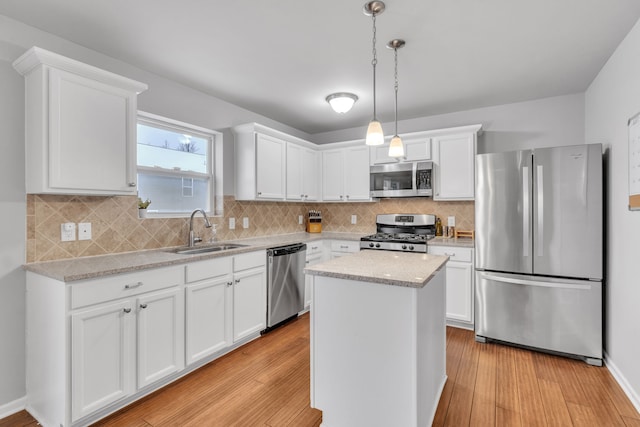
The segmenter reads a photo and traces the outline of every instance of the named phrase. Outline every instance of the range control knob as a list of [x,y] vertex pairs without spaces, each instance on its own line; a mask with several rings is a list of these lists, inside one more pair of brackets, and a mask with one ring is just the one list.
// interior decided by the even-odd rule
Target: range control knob
[[374,243],[372,241],[370,244],[369,242],[369,247],[373,248],[374,247]]
[[414,246],[412,245],[410,245],[409,248],[409,250],[414,250]]
[[375,246],[376,248],[380,248],[381,244],[380,246],[380,243],[376,243]]
[[405,244],[403,244],[402,247],[403,250],[406,250],[407,249],[407,245]]

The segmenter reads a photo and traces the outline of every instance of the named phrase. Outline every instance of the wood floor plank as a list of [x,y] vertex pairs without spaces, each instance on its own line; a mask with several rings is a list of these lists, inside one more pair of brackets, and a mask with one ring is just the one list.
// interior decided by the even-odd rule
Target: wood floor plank
[[634,417],[621,416],[624,422],[626,427],[640,427],[640,420]]
[[601,425],[620,426],[624,426],[624,422],[612,400],[606,388],[602,386],[599,378],[599,371],[604,368],[587,365],[586,363],[573,363],[572,367],[575,373],[576,377],[580,378],[581,385],[585,391],[587,398],[587,402],[594,413],[596,422]]
[[516,375],[516,366],[514,356],[514,350],[510,347],[499,345],[496,349],[497,360],[496,373],[496,405],[499,410],[496,415],[497,425],[502,425],[517,426],[521,425],[520,412],[521,414],[518,391],[518,385]]
[[599,386],[605,389],[620,415],[626,418],[634,419],[640,422],[640,413],[635,408],[624,392],[621,386],[616,381],[608,369],[597,369],[593,371],[595,377],[600,382]]
[[519,402],[522,424],[528,426],[547,426],[544,408],[533,361],[532,352],[526,350],[516,349],[514,352],[514,358],[516,366],[516,377],[518,385],[518,392]]
[[573,403],[574,402],[567,402],[567,406],[574,426],[588,426],[595,425],[595,414],[590,407]]
[[39,425],[35,419],[34,419],[27,411],[23,410],[2,419],[0,419],[0,427],[34,427]]
[[495,425],[496,419],[496,354],[495,356],[496,345],[492,344],[487,344],[483,345],[479,345],[479,354],[475,388],[473,396],[473,402],[470,423],[471,426],[475,426],[482,427]]
[[479,353],[479,347],[483,344],[479,344],[472,340],[467,340],[460,361],[460,366],[455,380],[451,399],[445,419],[445,426],[457,426],[469,425],[473,401],[473,397],[476,381]]
[[564,399],[560,385],[556,382],[546,380],[539,378],[538,381],[545,413],[546,420],[549,426],[560,427],[571,427],[572,425],[571,417]]
[[472,335],[469,331],[465,331],[459,328],[453,328],[449,327],[447,330],[447,335],[446,368],[447,380],[439,401],[433,423],[433,427],[439,427],[444,426],[447,413],[454,387],[455,382],[459,369],[461,356],[464,350],[464,343],[469,340]]

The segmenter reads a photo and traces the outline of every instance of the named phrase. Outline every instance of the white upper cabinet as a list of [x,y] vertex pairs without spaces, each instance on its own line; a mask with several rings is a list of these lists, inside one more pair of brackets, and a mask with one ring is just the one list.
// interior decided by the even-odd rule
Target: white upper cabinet
[[286,196],[287,200],[314,201],[318,200],[319,196],[319,152],[293,143],[287,143],[286,170]]
[[322,171],[323,183],[323,201],[355,201],[370,200],[369,181],[369,148],[363,144],[362,145],[339,148],[327,150],[323,152],[323,167]]
[[371,165],[402,162],[403,161],[420,161],[431,160],[431,141],[429,136],[426,136],[421,133],[411,133],[413,134],[400,135],[403,141],[405,148],[405,156],[400,159],[388,156],[389,146],[389,142],[385,143],[384,145],[371,147],[370,154],[370,161]]
[[478,133],[481,129],[481,125],[476,125],[451,129],[445,134],[432,136],[434,171],[434,200],[473,200],[475,192],[475,158]]
[[25,77],[26,101],[25,119],[26,153],[26,193],[77,194],[104,195],[136,194],[136,136],[137,94],[147,89],[146,85],[36,47],[33,47],[14,62],[13,67]]
[[316,151],[307,146],[312,144],[281,132],[253,123],[249,123],[232,128],[235,135],[236,183],[236,200],[290,200],[294,201],[309,200],[317,200],[318,192],[318,179],[315,175],[319,169],[318,162],[319,156]]

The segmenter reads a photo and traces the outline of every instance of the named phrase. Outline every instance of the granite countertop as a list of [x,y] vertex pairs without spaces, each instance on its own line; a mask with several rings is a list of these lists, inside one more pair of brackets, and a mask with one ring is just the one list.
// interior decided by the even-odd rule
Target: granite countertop
[[428,241],[428,245],[433,246],[448,246],[459,247],[474,248],[474,239],[465,237],[456,238],[436,237]]
[[392,251],[378,251],[364,250],[345,257],[341,257],[305,268],[304,272],[313,275],[399,286],[417,288],[423,288],[437,272],[444,267],[450,257],[444,256]]
[[220,242],[215,244],[234,243],[248,246],[223,251],[198,254],[177,254],[171,252],[172,248],[131,252],[108,255],[77,258],[53,261],[30,263],[23,266],[25,270],[65,282],[70,282],[95,278],[103,276],[174,265],[220,257],[230,256],[289,244],[327,239],[334,239],[359,241],[363,234],[353,233],[338,233],[334,232],[314,233],[300,233],[259,237]]

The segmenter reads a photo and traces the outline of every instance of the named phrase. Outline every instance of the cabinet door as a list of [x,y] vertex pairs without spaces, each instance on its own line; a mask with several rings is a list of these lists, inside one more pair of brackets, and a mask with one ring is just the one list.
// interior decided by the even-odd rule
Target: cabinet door
[[52,192],[64,192],[98,194],[135,194],[136,143],[135,138],[136,94],[67,72],[51,68],[49,74],[49,145],[48,149],[49,187]]
[[405,150],[405,161],[422,161],[431,159],[431,142],[430,138],[420,138],[416,139],[410,139],[404,140]]
[[179,287],[145,295],[137,298],[138,324],[137,330],[138,348],[137,356],[138,362],[138,388],[144,387],[168,375],[180,371],[184,366],[184,312],[183,293]]
[[318,152],[311,149],[304,148],[302,152],[302,176],[304,199],[305,200],[315,201],[320,199],[320,169],[319,164],[320,156]]
[[399,159],[392,157],[388,156],[389,147],[389,143],[385,143],[384,145],[376,146],[372,146],[370,149],[370,164],[372,165],[394,163],[398,163]]
[[232,275],[222,277],[186,287],[186,363],[190,364],[229,346],[231,342],[227,327],[231,320],[231,297]]
[[472,310],[473,304],[473,271],[471,263],[456,262],[448,261],[446,268],[446,317],[450,319],[472,323],[473,321],[473,314]]
[[475,184],[475,133],[466,133],[468,134],[450,135],[433,138],[436,164],[435,189],[434,200],[474,200]]
[[135,367],[135,339],[134,320],[135,312],[130,299],[128,299],[89,308],[71,315],[71,379],[72,417],[74,421],[129,395],[134,391],[133,374]]
[[346,148],[344,152],[345,159],[344,162],[344,171],[345,176],[344,181],[345,195],[346,201],[361,200],[366,200],[370,199],[370,188],[369,151],[368,146],[362,146]]
[[234,274],[233,295],[233,338],[234,342],[260,331],[266,327],[266,271],[263,267]]
[[291,143],[287,143],[286,168],[286,198],[289,200],[304,200],[303,177],[303,147]]
[[337,150],[331,150],[323,152],[322,177],[323,186],[322,193],[323,201],[340,201],[344,199],[343,182],[344,184],[344,162],[343,151],[339,149]]
[[[305,286],[304,305],[306,309],[310,306],[311,302],[312,295],[310,289],[311,283],[314,277],[305,273]],[[323,254],[320,252],[307,256],[306,263],[306,267],[308,267],[323,261]]]
[[281,200],[285,198],[285,183],[286,165],[285,160],[286,146],[286,142],[266,135],[257,134],[256,139],[256,182],[257,198],[262,199],[276,199]]

